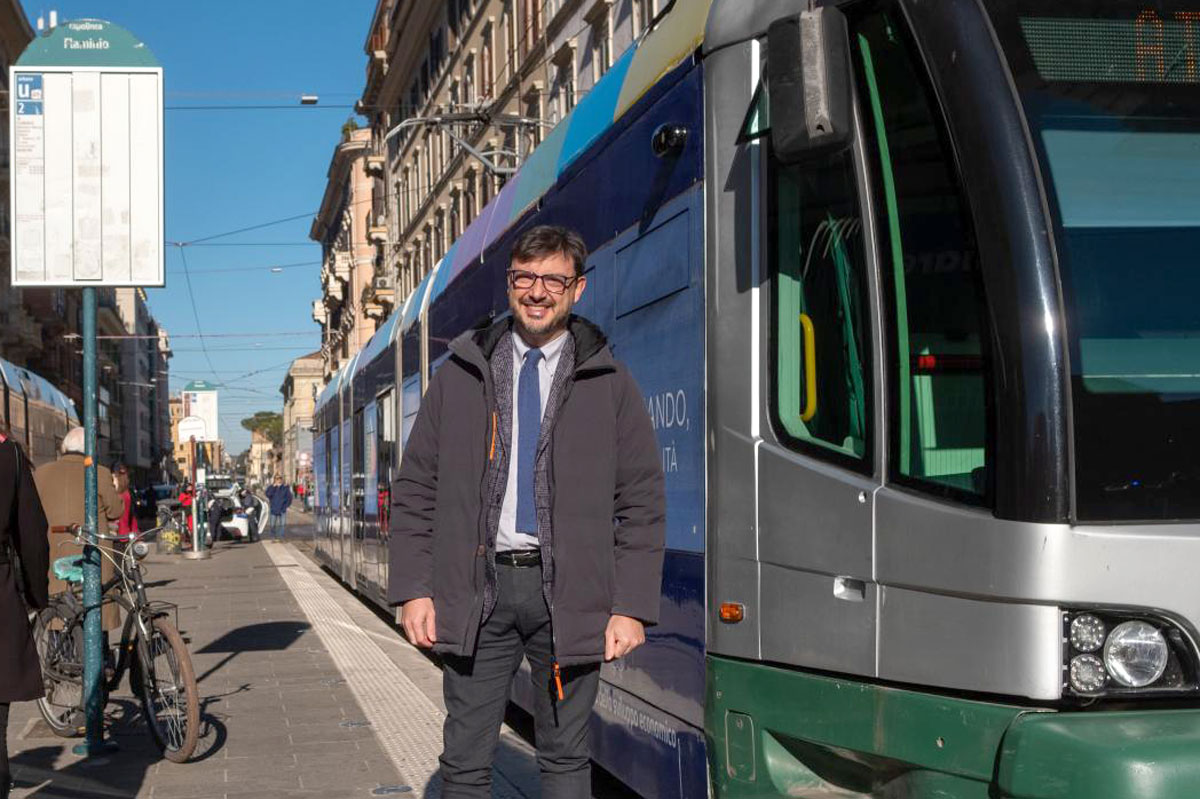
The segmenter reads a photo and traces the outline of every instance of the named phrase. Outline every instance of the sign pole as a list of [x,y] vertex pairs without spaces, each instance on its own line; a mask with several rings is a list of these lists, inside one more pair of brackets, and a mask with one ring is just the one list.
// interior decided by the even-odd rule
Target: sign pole
[[96,460],[97,456],[98,399],[96,309],[97,305],[96,288],[83,287],[82,337],[83,341],[83,404],[85,435],[85,473],[84,490],[86,545],[84,549],[84,564],[83,603],[86,610],[84,621],[84,659],[83,694],[85,702],[86,742],[76,749],[87,755],[95,755],[104,750],[102,673],[103,669],[103,636],[101,620],[101,557],[98,547],[98,490]]

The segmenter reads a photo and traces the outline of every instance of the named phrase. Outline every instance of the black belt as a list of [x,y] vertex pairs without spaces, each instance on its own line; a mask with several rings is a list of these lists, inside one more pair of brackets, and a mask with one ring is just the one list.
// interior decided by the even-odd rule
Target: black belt
[[541,566],[541,555],[539,550],[509,550],[496,553],[495,562],[500,565],[518,568]]

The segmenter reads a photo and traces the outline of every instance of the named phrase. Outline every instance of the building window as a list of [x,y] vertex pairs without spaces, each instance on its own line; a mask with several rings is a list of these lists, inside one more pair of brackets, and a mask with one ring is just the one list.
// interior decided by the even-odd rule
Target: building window
[[462,201],[462,195],[460,190],[456,188],[451,194],[450,198],[449,213],[449,239],[451,243],[457,240],[461,234],[461,214],[460,210]]
[[635,37],[642,35],[648,30],[657,12],[656,0],[631,0],[632,6],[632,12],[633,32]]
[[516,22],[513,10],[513,0],[505,0],[502,15],[505,38],[505,71],[504,78],[506,82],[511,80],[517,66],[517,39]]
[[561,47],[554,57],[554,69],[552,89],[552,112],[555,118],[550,121],[557,122],[566,117],[574,107],[576,102],[576,70],[574,48],[568,44]]
[[612,46],[610,16],[610,5],[606,2],[602,2],[597,5],[590,18],[592,42],[593,81],[598,82],[612,65]]
[[483,31],[481,57],[481,93],[483,97],[489,99],[495,95],[495,66],[493,41],[493,30],[490,23]]
[[524,101],[524,117],[535,121],[529,125],[529,135],[532,146],[536,147],[542,140],[542,128],[539,122],[543,119],[542,96],[542,86],[541,82],[535,82],[525,96]]
[[475,57],[473,53],[464,60],[463,73],[463,96],[466,103],[473,106],[477,102],[475,75]]
[[463,223],[464,227],[469,226],[474,219],[477,213],[476,202],[476,174],[474,170],[469,170],[466,174],[464,178],[463,213]]
[[541,33],[542,24],[541,15],[541,0],[524,0],[524,23],[522,33],[522,46],[521,51],[524,55],[530,52]]

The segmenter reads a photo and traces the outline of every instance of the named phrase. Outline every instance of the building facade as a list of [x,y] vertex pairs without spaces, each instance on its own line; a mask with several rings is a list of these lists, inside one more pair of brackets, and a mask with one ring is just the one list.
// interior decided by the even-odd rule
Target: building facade
[[279,473],[280,452],[270,439],[268,435],[259,430],[254,430],[252,434],[251,444],[247,461],[247,482],[252,486],[263,488],[271,484],[275,474]]
[[321,205],[310,230],[310,238],[322,245],[321,298],[313,301],[312,317],[322,327],[322,348],[323,375],[326,380],[365,345],[392,307],[381,305],[383,288],[375,284],[375,246],[370,242],[373,236],[386,236],[386,231],[372,216],[372,179],[367,172],[367,159],[370,149],[371,131],[346,127],[342,140],[336,148],[327,175],[327,182]]
[[324,383],[324,369],[322,355],[319,351],[296,359],[292,364],[280,389],[284,398],[283,413],[283,439],[281,469],[286,483],[293,484],[306,481],[311,477],[313,448],[312,429],[316,394]]
[[666,0],[448,0],[425,3],[378,0],[364,48],[367,56],[366,82],[359,108],[370,120],[370,148],[365,161],[373,178],[371,219],[386,224],[386,231],[372,239],[377,247],[376,272],[401,300],[411,292],[555,124],[562,120],[633,42],[647,29]]
[[[42,330],[37,317],[25,304],[25,291],[11,287],[11,233],[9,229],[9,193],[11,144],[7,124],[2,124],[0,134],[0,355],[15,364],[39,371],[36,364],[42,348]],[[35,35],[18,0],[0,0],[0,84],[4,90],[0,97],[0,106],[6,121],[9,112],[8,69],[17,59]]]

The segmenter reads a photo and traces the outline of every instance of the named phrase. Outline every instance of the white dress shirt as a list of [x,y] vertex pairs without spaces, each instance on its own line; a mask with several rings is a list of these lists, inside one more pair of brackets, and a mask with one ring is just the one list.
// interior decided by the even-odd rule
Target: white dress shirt
[[[520,373],[526,354],[531,348],[514,329],[511,339],[514,347],[512,391],[512,423],[506,487],[499,520],[496,549],[500,551],[537,549],[539,545],[537,536],[516,532],[517,492],[517,457],[519,429],[518,398]],[[544,415],[554,376],[567,334],[565,329],[558,337],[540,348],[543,356],[537,367],[538,371],[541,414]]]

